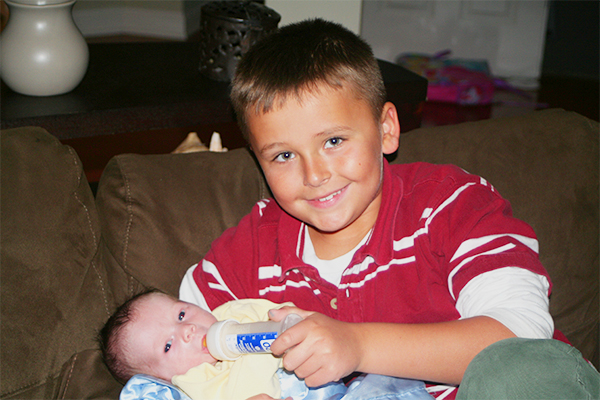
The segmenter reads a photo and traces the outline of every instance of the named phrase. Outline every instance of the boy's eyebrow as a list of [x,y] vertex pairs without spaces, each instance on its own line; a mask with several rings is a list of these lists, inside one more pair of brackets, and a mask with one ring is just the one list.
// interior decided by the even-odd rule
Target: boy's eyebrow
[[276,143],[271,143],[266,145],[261,148],[259,152],[261,155],[273,148],[284,144],[283,142],[274,142]]
[[350,130],[352,129],[348,126],[343,125],[339,125],[329,129],[327,129],[314,135],[315,137],[324,136],[337,133],[338,132]]

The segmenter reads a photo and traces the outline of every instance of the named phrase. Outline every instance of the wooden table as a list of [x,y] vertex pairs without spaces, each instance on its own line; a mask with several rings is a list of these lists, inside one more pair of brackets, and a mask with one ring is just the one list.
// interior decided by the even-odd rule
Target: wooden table
[[[203,142],[208,143],[213,130],[221,134],[224,146],[233,149],[246,145],[237,126],[229,100],[229,84],[208,79],[199,73],[199,51],[197,42],[146,42],[142,43],[89,43],[90,61],[87,73],[80,85],[73,91],[64,95],[47,97],[31,97],[15,93],[2,82],[1,95],[1,129],[33,125],[42,127],[76,150],[81,159],[89,181],[96,182],[109,159],[115,155],[125,153],[151,154],[171,152],[192,130],[198,133]],[[380,60],[380,64],[389,99],[398,107],[403,132],[420,126],[420,110],[426,96],[427,80],[397,65]]]

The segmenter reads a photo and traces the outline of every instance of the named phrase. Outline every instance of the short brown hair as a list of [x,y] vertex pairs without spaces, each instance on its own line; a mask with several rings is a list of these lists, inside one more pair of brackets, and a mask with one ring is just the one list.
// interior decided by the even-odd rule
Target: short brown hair
[[239,62],[232,84],[231,99],[241,129],[247,141],[249,134],[245,115],[252,109],[258,114],[270,111],[275,107],[280,106],[291,96],[298,100],[307,92],[315,91],[321,83],[334,88],[342,88],[346,84],[358,98],[366,100],[371,106],[374,118],[379,119],[386,97],[385,89],[379,66],[370,46],[362,39],[341,25],[319,19],[312,19],[285,26],[267,36],[251,47]]

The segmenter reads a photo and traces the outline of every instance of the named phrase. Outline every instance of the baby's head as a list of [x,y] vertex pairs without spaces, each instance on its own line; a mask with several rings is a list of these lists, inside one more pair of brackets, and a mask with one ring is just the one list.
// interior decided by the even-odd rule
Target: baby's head
[[385,88],[379,67],[370,46],[358,36],[341,25],[319,19],[313,19],[285,26],[253,45],[240,61],[236,69],[236,75],[232,83],[231,99],[238,117],[238,122],[247,140],[251,133],[248,127],[247,118],[248,113],[261,114],[277,108],[291,98],[298,100],[324,86],[339,89],[345,88],[355,97],[366,101],[370,106],[374,119],[379,120],[386,97]]
[[99,335],[100,344],[104,359],[111,372],[120,381],[124,383],[135,374],[147,374],[170,381],[173,376],[183,374],[191,368],[206,362],[213,364],[217,361],[210,355],[204,344],[204,338],[209,328],[216,320],[212,314],[193,304],[183,302],[171,296],[156,290],[151,290],[135,296],[122,305],[109,319]]

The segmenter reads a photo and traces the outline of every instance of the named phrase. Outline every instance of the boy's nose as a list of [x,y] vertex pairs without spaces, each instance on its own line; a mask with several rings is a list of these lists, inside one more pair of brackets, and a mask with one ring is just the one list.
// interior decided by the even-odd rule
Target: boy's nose
[[305,160],[304,165],[305,185],[310,186],[316,187],[320,186],[329,180],[331,175],[327,166],[322,160],[317,158],[315,159]]

